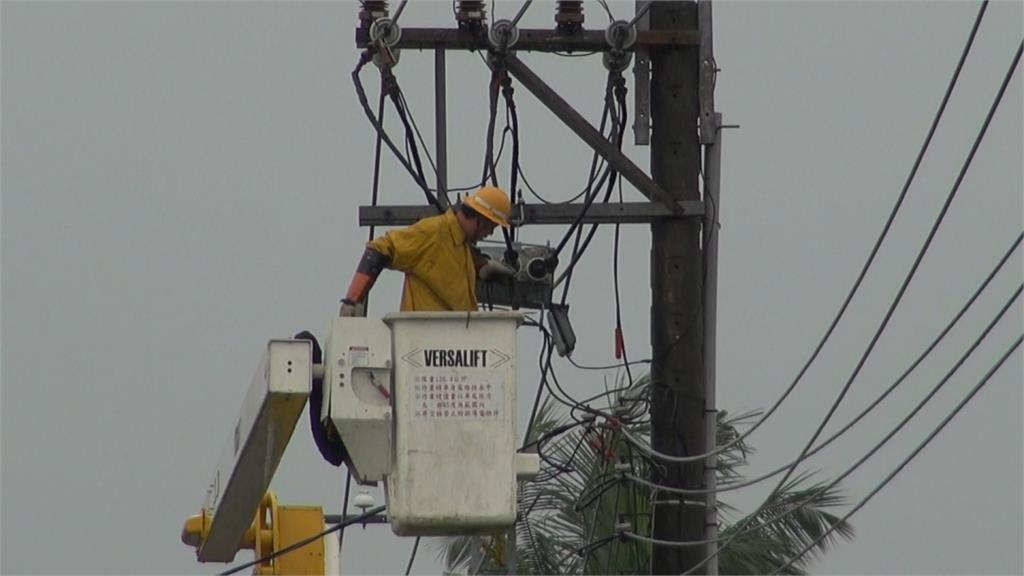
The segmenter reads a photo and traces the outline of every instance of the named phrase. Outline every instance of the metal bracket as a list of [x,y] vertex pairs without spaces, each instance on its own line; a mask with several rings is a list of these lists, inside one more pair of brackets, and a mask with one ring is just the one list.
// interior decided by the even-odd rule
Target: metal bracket
[[505,61],[509,73],[513,76],[558,118],[603,158],[646,197],[661,204],[674,212],[678,209],[674,199],[641,169],[637,166],[591,125],[554,90],[545,83],[529,68],[513,54],[509,54]]
[[[650,121],[650,58],[649,49],[645,46],[638,46],[635,51],[634,76],[634,119],[633,123],[634,141],[635,145],[649,146],[651,126]],[[635,25],[638,31],[649,31],[649,10],[645,10],[643,14],[637,21]],[[643,5],[637,1],[636,6],[637,11],[644,10]]]
[[717,74],[719,70],[714,57],[713,48],[712,23],[712,5],[710,0],[698,0],[698,15],[699,31],[701,40],[699,51],[700,64],[699,75],[699,104],[700,108],[699,127],[699,142],[705,145],[712,144],[716,141],[718,126],[715,112],[714,93]]
[[[586,212],[580,222],[586,224],[648,224],[654,221],[673,218],[702,218],[706,210],[702,201],[679,201],[672,210],[659,203],[648,202],[593,204]],[[399,206],[360,206],[358,214],[360,226],[398,226],[412,224],[422,218],[437,214],[436,209],[428,205],[403,205]],[[583,207],[582,203],[544,205],[540,204],[523,204],[519,225],[560,224],[572,224],[577,220]]]

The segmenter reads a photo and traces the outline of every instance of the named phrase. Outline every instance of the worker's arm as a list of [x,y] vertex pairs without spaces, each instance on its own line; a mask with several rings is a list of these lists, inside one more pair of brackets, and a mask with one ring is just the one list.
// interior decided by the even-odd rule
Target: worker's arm
[[358,307],[370,290],[383,268],[387,266],[389,261],[388,256],[368,246],[364,252],[345,296],[342,300],[342,305],[340,311],[340,316],[361,316]]
[[408,272],[418,264],[430,247],[430,232],[423,222],[408,227],[393,230],[367,243],[364,253],[345,297],[342,301],[340,316],[361,316],[364,312],[360,310],[363,301],[380,273],[385,267]]
[[472,255],[474,266],[478,277],[483,280],[488,280],[511,277],[515,275],[516,271],[511,267],[502,261],[493,259],[474,247],[470,250]]

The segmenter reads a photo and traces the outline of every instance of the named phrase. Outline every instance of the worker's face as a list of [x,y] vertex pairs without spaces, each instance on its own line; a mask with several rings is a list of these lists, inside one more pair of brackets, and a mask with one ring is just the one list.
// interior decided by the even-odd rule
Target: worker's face
[[488,237],[493,233],[496,227],[496,224],[490,220],[484,217],[476,217],[472,219],[474,229],[471,235],[472,240],[475,242]]

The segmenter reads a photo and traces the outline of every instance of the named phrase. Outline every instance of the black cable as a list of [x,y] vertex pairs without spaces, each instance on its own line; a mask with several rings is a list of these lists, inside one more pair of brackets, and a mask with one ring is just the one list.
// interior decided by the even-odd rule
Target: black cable
[[[413,129],[414,132],[433,172],[436,180],[440,177],[438,171],[435,161],[429,151],[429,148],[423,138],[403,92],[399,88],[398,93]],[[451,206],[451,202],[448,196],[448,190],[439,190],[439,188],[431,188],[431,191],[436,193],[440,192],[445,201],[445,205]]]
[[[621,307],[619,283],[619,254],[620,224],[616,223],[614,227],[613,254],[613,280],[615,304],[616,343],[617,350],[621,344],[621,352],[624,368],[626,372],[628,381],[631,385],[634,381],[630,370],[624,332],[622,326]],[[622,188],[622,180],[619,178],[618,183],[619,202],[622,203],[623,199]],[[626,115],[626,109],[623,104],[622,117],[622,125],[625,126],[627,122]]]
[[[1022,41],[1006,74],[981,128],[975,139],[970,151],[940,212],[902,285],[854,370],[818,427],[794,463],[755,514],[748,517],[750,519],[762,510],[764,506],[780,489],[792,474],[796,467],[810,449],[841,403],[869,356],[905,293],[947,212],[972,162],[978,148],[1005,93],[1007,87],[1015,72],[1024,48],[1024,41]],[[718,555],[736,537],[734,536],[713,554]],[[708,557],[690,570],[696,569],[713,556]],[[741,530],[741,525],[736,534]]]
[[1005,362],[1021,345],[1024,340],[1024,335],[1018,337],[1013,344],[955,408],[914,450],[910,455],[906,458],[879,484],[852,509],[836,522],[830,526],[785,563],[772,573],[778,573],[788,567],[835,530],[835,526],[842,524],[859,510],[909,464],[962,409],[989,381]]
[[247,568],[261,564],[287,553],[302,547],[316,540],[352,524],[356,524],[376,515],[384,511],[387,507],[382,505],[370,509],[360,515],[347,519],[340,523],[317,534],[301,540],[256,560],[242,564],[221,573],[217,576],[229,576]]
[[493,139],[497,108],[497,101],[499,89],[500,75],[501,73],[499,68],[496,66],[492,68],[491,79],[489,85],[489,117],[486,135],[485,147],[484,168],[480,186],[485,186],[489,179],[492,186],[498,186],[494,160],[493,157]]
[[385,131],[370,107],[359,74],[361,70],[372,58],[372,52],[364,51],[351,75],[356,91],[358,99],[368,119],[383,141],[424,192],[429,202],[440,211],[439,203],[424,180],[421,179],[414,168],[397,147]]
[[[342,513],[343,515],[347,513],[348,509],[352,476],[351,470],[347,470],[346,478],[345,493],[343,500]],[[339,531],[338,541],[339,545],[339,555],[341,554],[343,543],[344,531],[345,531],[343,526]]]
[[[848,431],[866,416],[906,380],[943,340],[969,310],[1005,265],[1024,239],[1022,232],[1010,246],[997,264],[968,300],[946,326],[889,387],[848,423],[823,442],[815,447],[807,454],[807,458],[815,455]],[[730,491],[753,485],[787,470],[791,464],[787,464],[758,477],[728,484],[720,484],[715,490],[705,489],[678,489],[666,486],[657,487],[672,491],[676,493],[694,495]],[[926,403],[929,396],[918,405],[918,409]],[[1003,310],[1004,314],[1009,304]]]
[[[891,211],[886,223],[876,240],[868,258],[862,267],[857,278],[826,331],[794,379],[783,393],[763,415],[749,428],[731,442],[701,456],[707,456],[722,453],[736,443],[741,442],[767,421],[792,392],[816,359],[836,328],[849,306],[863,281],[891,227],[894,220],[902,205],[944,112],[953,90],[956,84],[967,56],[970,51],[983,15],[989,0],[984,0],[980,8],[969,36],[949,84],[926,137],[919,151],[912,168]],[[667,354],[680,340],[678,339],[668,345],[665,350],[658,351],[657,356]],[[697,309],[691,322],[687,324],[687,331],[700,314]]]
[[387,88],[383,88],[390,95],[393,104],[405,130],[405,141],[410,153],[418,178],[427,195],[428,202],[434,206],[440,212],[444,210],[439,201],[430,190],[427,184],[414,133],[406,112],[403,99],[395,77],[389,68],[383,68],[382,77]]
[[561,201],[551,201],[539,195],[526,178],[525,174],[520,166],[519,174],[523,181],[527,189],[531,194],[535,198],[542,203],[547,204],[570,204],[586,194],[593,182],[593,180],[589,181],[585,187],[578,193],[567,200]]
[[416,537],[414,544],[405,572],[405,576],[409,576],[415,559],[420,542],[420,537]]
[[[553,252],[554,256],[557,257],[575,231],[580,225],[587,211],[596,198],[596,194],[588,196],[580,213]],[[605,96],[606,104],[605,110],[608,110],[614,106],[613,91],[617,82],[623,81],[621,75],[611,72],[606,83],[606,92]],[[621,149],[622,133],[621,126],[617,126],[613,133],[612,142]],[[609,166],[610,176],[610,180],[614,181],[617,172]]]
[[[1004,317],[1008,311],[1024,291],[1024,284],[1021,284],[1009,298],[967,349],[939,381],[907,415],[864,455],[848,468],[840,475],[818,489],[804,500],[782,513],[762,522],[760,527],[737,529],[730,541],[734,538],[746,533],[763,528],[802,508],[846,478],[871,457],[908,424],[957,372]],[[709,493],[709,490],[682,489],[650,483],[638,478],[629,479],[671,493],[688,495]],[[791,466],[788,464],[760,479],[770,477]],[[816,451],[822,448],[847,429],[844,429],[817,448]],[[730,484],[729,489],[753,483],[749,481]],[[901,377],[900,381],[910,372],[908,371]],[[756,516],[761,510],[752,515]]]
[[[505,147],[507,135],[511,133],[511,129],[507,124],[503,130],[499,143],[499,147],[494,161],[496,163],[500,162]],[[449,187],[448,192],[464,192],[477,190],[481,187],[479,183],[474,183],[467,186],[457,187]],[[436,193],[437,189],[430,189]]]
[[[567,359],[572,365],[581,370],[608,370],[620,368],[624,368],[627,363],[622,363],[600,366],[592,366],[582,365],[573,360],[572,356],[568,356]],[[638,360],[628,362],[629,365],[650,364],[652,360],[650,358]]]
[[[375,147],[371,197],[371,206],[377,206],[379,194],[380,170],[380,165],[382,146],[381,147],[383,130],[377,133]],[[379,96],[378,111],[377,115],[382,129],[384,120],[385,93],[382,88]],[[375,226],[371,225],[369,228],[368,240],[373,240],[375,233]]]
[[[518,185],[518,175],[520,170],[519,157],[520,140],[519,133],[518,115],[513,96],[514,90],[511,85],[511,80],[506,74],[502,84],[502,92],[506,105],[508,116],[511,120],[512,136],[512,149],[510,183],[509,193],[511,197],[511,202],[512,206],[516,206],[519,202]],[[514,225],[510,225],[510,235],[512,240],[515,241],[515,229]]]
[[[573,255],[565,269],[554,283],[555,287],[564,281],[561,303],[565,304],[573,272],[576,265],[582,257],[598,228],[598,224],[592,224],[585,241],[580,246],[580,232],[582,228],[578,228],[573,251]],[[622,143],[626,127],[625,123],[626,111],[625,97],[626,93],[624,82],[619,74],[615,81],[614,92],[620,110],[616,117],[619,121],[615,132],[618,136],[613,136],[613,141],[621,151]],[[606,190],[602,202],[606,203],[610,200],[617,178],[617,171],[608,166],[597,187],[601,186],[604,181],[604,176],[608,177]],[[596,194],[588,198],[573,226],[579,224],[596,197]],[[563,246],[571,230],[563,240]],[[561,248],[555,250],[556,257]]]

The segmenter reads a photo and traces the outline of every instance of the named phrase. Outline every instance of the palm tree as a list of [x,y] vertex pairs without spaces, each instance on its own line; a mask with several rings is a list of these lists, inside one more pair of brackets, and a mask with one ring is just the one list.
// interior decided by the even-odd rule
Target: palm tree
[[[617,524],[624,521],[635,534],[650,534],[652,488],[622,480],[622,471],[644,479],[658,462],[636,452],[617,430],[594,425],[595,419],[557,412],[550,400],[541,406],[526,445],[536,445],[543,461],[540,476],[520,489],[519,512],[514,532],[488,537],[457,537],[441,539],[436,546],[449,574],[506,574],[510,552],[515,554],[515,571],[520,574],[621,574],[649,572],[651,544],[620,537]],[[825,510],[845,503],[837,488],[822,489],[825,483],[807,485],[811,474],[802,474],[788,481],[755,517],[739,517],[736,510],[720,500],[719,539],[737,536],[718,558],[721,574],[761,574],[771,572],[833,525],[834,531],[783,573],[804,574],[803,568],[840,539],[853,537],[853,527]],[[649,441],[650,427],[646,419],[649,376],[645,376],[614,393],[607,412],[616,415],[631,435]],[[742,439],[718,456],[718,483],[736,482],[753,449]],[[760,415],[757,411],[734,416],[720,410],[717,423],[717,442],[721,447],[739,438],[738,428]],[[779,512],[806,501],[797,511],[769,523]]]

